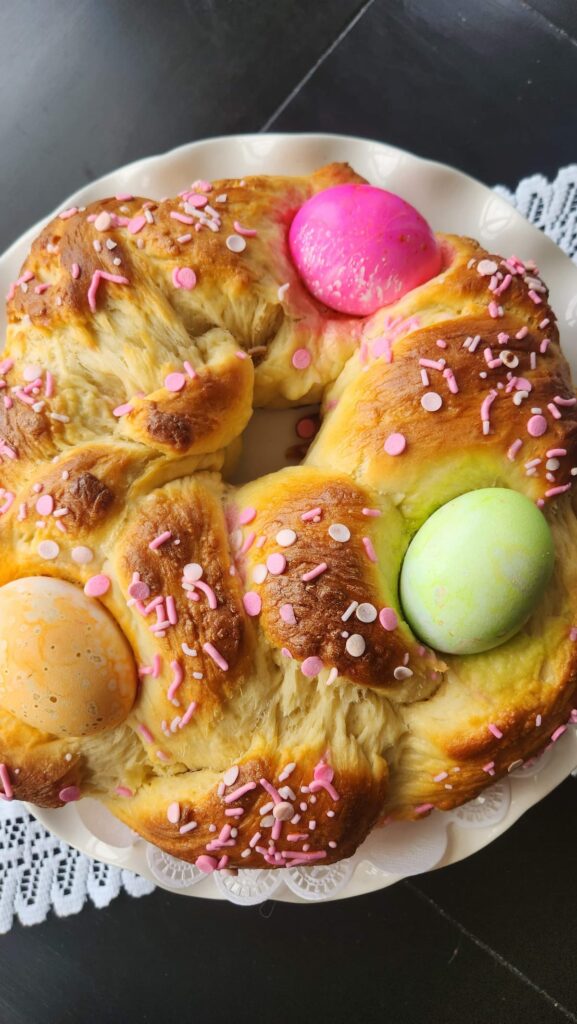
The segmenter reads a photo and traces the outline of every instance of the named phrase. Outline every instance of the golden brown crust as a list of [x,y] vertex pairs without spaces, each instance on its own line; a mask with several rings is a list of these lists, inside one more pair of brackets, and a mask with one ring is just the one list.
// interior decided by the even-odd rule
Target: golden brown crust
[[[82,587],[93,574],[106,573],[112,584],[101,600],[129,641],[142,682],[126,721],[100,736],[58,740],[0,710],[0,761],[7,765],[16,797],[55,807],[75,793],[97,796],[134,829],[170,853],[212,869],[331,862],[350,855],[379,817],[410,818],[457,806],[558,737],[576,700],[577,651],[571,630],[577,620],[577,521],[568,489],[577,455],[577,405],[546,291],[535,269],[489,255],[473,240],[440,235],[445,267],[439,276],[366,320],[339,315],[316,301],[302,285],[288,255],[287,230],[296,209],[313,193],[336,183],[362,180],[347,166],[334,164],[306,178],[261,177],[216,181],[209,195],[213,228],[190,211],[185,194],[170,200],[108,199],[52,221],[36,240],[9,299],[5,402],[0,402],[0,439],[3,443],[0,584],[25,575],[51,575]],[[515,488],[541,504],[554,533],[557,556],[554,576],[535,615],[514,639],[485,655],[440,658],[421,646],[403,621],[397,593],[400,565],[412,534],[435,508],[466,490],[497,485]],[[302,466],[263,478],[235,492],[216,475],[256,405],[281,405],[323,398],[325,421]],[[239,225],[257,231],[241,254],[226,246]],[[401,430],[408,444],[401,458],[387,455],[383,442]],[[60,520],[34,511],[39,493],[52,495]],[[426,389],[442,395],[441,410],[427,413],[420,401]],[[58,543],[58,557],[45,561],[39,546],[44,539]],[[533,416],[544,416],[547,430],[534,437],[527,425]],[[304,371],[292,365],[299,347],[311,355]],[[76,545],[90,548],[90,563],[71,556]],[[133,582],[144,584],[147,599],[130,598]],[[273,812],[278,800],[289,805],[279,826]]]

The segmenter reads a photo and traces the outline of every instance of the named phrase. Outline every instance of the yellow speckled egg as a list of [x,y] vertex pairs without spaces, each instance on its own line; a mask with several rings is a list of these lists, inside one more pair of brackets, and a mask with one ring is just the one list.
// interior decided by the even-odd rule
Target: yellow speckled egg
[[137,675],[131,648],[119,627],[100,603],[86,596],[79,587],[61,580],[40,576],[20,579],[0,587],[0,705],[22,721],[42,731],[59,736],[82,736],[109,729],[121,723],[130,711],[136,695]]

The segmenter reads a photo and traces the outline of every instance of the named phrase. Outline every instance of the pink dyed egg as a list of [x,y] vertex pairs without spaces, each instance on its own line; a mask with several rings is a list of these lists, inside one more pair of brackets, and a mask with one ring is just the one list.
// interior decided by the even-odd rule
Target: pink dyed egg
[[303,205],[292,220],[289,236],[290,252],[303,281],[314,296],[332,309],[348,314],[365,316],[401,298],[404,294],[438,274],[441,268],[441,253],[430,227],[414,207],[390,192],[366,184],[350,184],[336,186],[316,194]]

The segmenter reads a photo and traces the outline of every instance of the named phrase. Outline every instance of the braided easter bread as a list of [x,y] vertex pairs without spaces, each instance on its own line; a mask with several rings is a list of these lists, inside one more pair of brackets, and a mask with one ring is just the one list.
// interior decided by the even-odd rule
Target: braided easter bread
[[[306,289],[290,255],[286,236],[295,214],[311,196],[333,185],[362,180],[345,165],[331,165],[306,178],[259,177],[195,184],[178,198],[155,202],[122,196],[63,212],[41,233],[9,294],[0,409],[2,503],[0,509],[0,774],[6,795],[54,807],[90,794],[148,840],[203,869],[327,863],[350,855],[380,818],[417,818],[431,809],[456,807],[559,736],[576,700],[577,526],[571,495],[577,426],[573,389],[545,288],[534,267],[488,254],[472,239],[440,235],[441,273],[374,313],[359,317],[329,309]],[[538,504],[550,525],[556,553],[553,573],[532,616],[511,639],[481,654],[444,654],[422,644],[404,619],[398,596],[401,565],[411,539],[436,509],[466,492],[495,487],[515,490]],[[282,406],[322,400],[323,424],[303,463],[234,489],[224,481],[254,406]]]

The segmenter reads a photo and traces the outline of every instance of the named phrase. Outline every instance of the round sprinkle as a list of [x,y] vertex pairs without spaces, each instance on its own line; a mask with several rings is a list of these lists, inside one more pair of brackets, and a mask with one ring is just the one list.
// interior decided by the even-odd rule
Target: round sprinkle
[[246,613],[250,616],[256,616],[260,614],[262,606],[262,601],[260,595],[253,591],[246,592],[243,597],[243,603]]
[[544,416],[537,414],[539,415],[533,415],[529,420],[527,424],[527,430],[530,436],[535,437],[539,437],[546,433],[548,428],[547,421]]
[[254,567],[253,572],[253,579],[255,583],[259,584],[263,583],[266,578],[268,572],[266,564],[259,563]]
[[80,789],[76,786],[67,786],[62,789],[59,793],[59,799],[64,803],[73,802],[77,801],[80,797]]
[[303,370],[309,367],[312,360],[310,352],[304,348],[299,348],[294,352],[291,361],[294,368]]
[[88,564],[93,560],[94,556],[93,550],[86,546],[77,546],[72,549],[71,554],[72,559],[76,564],[83,565]]
[[498,269],[498,264],[491,260],[485,259],[480,261],[477,265],[477,272],[482,276],[490,276],[496,273]]
[[110,228],[111,224],[111,219],[110,215],[107,211],[103,211],[99,213],[94,222],[94,228],[99,231],[106,231]]
[[45,540],[39,543],[37,550],[40,557],[46,560],[54,560],[59,554],[60,550],[59,546],[55,541]]
[[315,656],[307,657],[302,663],[301,668],[302,674],[309,678],[312,678],[318,675],[322,670],[324,666],[322,660]]
[[128,588],[128,593],[130,597],[136,600],[146,601],[150,595],[150,589],[144,581],[136,580],[130,584]]
[[[397,456],[403,453],[406,447],[406,437],[401,433],[391,433],[384,442],[384,449],[387,454],[391,456]],[[430,396],[435,393],[429,393]]]
[[421,404],[424,410],[428,412],[437,412],[442,406],[443,402],[442,398],[438,393],[431,391],[424,394],[421,399]]
[[23,377],[26,382],[31,383],[37,380],[41,376],[43,371],[41,366],[36,364],[28,364],[23,369]]
[[377,609],[370,603],[360,603],[356,610],[356,616],[361,622],[368,623],[375,621],[377,617]]
[[269,572],[273,575],[279,575],[283,573],[287,564],[285,556],[280,553],[272,553],[267,559],[266,566]]
[[168,821],[172,824],[176,824],[179,822],[181,814],[180,804],[177,802],[172,802],[167,809],[167,817]]
[[344,543],[350,539],[351,535],[349,528],[345,525],[340,523],[334,523],[329,526],[328,532],[330,537],[337,542]]
[[188,193],[186,197],[186,202],[191,206],[198,209],[202,208],[207,205],[208,200],[207,196],[199,193]]
[[519,359],[515,353],[508,350],[504,350],[498,353],[502,363],[510,369],[516,368],[519,364]]
[[413,673],[412,670],[407,667],[403,666],[399,666],[394,669],[393,675],[396,680],[403,680],[412,677]]
[[383,607],[379,613],[379,622],[384,629],[388,631],[392,631],[396,629],[398,625],[398,617],[394,609],[387,607]]
[[167,375],[164,381],[164,384],[167,389],[172,392],[178,392],[182,390],[186,383],[186,376],[179,372],[174,372]]
[[348,654],[354,657],[360,657],[365,652],[366,644],[362,635],[358,634],[353,634],[346,640],[346,650]]
[[111,582],[108,576],[104,574],[98,574],[88,579],[84,587],[84,592],[87,596],[96,597],[102,596],[108,592]]
[[297,421],[295,429],[298,437],[302,439],[310,439],[317,433],[317,425],[313,419],[309,417],[303,417]]
[[252,522],[255,518],[257,513],[255,507],[246,507],[241,510],[239,517],[239,523],[242,525],[246,525]]
[[546,469],[551,472],[555,471],[559,468],[560,464],[559,460],[555,458],[549,458],[546,463]]
[[234,785],[237,780],[240,773],[240,769],[236,764],[225,771],[223,775],[223,781],[226,787]]
[[51,495],[47,494],[43,494],[36,502],[36,510],[40,516],[48,516],[52,514],[54,507],[54,501]]
[[246,248],[246,240],[241,236],[237,234],[230,234],[226,240],[226,246],[231,252],[240,253]]
[[190,582],[195,582],[201,579],[203,575],[203,570],[201,565],[195,562],[184,565],[183,574],[186,580]]
[[294,806],[287,801],[281,801],[273,807],[272,814],[275,819],[281,821],[290,821],[294,814]]
[[197,281],[197,276],[193,269],[187,266],[176,268],[173,275],[174,282],[177,287],[190,291],[195,288]]
[[295,543],[297,535],[293,529],[283,529],[276,534],[276,542],[282,547],[288,547]]

